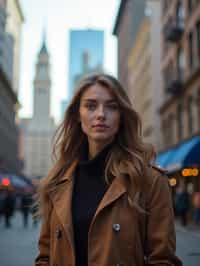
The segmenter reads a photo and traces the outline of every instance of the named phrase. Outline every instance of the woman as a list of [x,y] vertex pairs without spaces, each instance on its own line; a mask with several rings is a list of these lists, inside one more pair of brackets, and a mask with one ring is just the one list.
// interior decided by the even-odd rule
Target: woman
[[140,120],[124,90],[118,81],[110,75],[100,74],[87,77],[81,81],[71,102],[66,112],[63,123],[59,129],[55,149],[57,159],[54,167],[46,178],[42,180],[39,191],[39,199],[40,213],[44,216],[39,241],[39,253],[35,261],[36,266],[117,266],[168,265],[182,265],[180,261],[175,255],[175,236],[172,205],[167,179],[160,170],[150,165],[154,155],[153,149],[142,142]]

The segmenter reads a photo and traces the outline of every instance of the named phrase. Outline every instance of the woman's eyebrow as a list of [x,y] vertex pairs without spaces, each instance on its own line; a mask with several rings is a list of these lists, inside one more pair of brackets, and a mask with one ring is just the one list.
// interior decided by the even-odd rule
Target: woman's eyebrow
[[[85,98],[87,99],[83,99],[83,101],[90,102],[98,102],[98,100],[97,99]],[[117,103],[117,101],[113,99],[108,99],[110,100],[105,100],[106,103]]]
[[86,98],[87,99],[83,99],[83,101],[92,102],[96,102],[98,100],[94,99]]

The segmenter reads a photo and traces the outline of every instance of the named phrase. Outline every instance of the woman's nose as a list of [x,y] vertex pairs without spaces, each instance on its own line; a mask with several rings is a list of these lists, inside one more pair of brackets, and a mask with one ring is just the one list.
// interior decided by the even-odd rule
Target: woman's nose
[[97,109],[97,116],[100,117],[105,117],[105,111],[103,106],[99,106]]

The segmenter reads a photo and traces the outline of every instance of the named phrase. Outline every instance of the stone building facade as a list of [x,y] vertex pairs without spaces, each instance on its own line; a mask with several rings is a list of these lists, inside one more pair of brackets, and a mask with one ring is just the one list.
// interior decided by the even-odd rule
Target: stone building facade
[[164,80],[164,84],[165,100],[160,110],[162,123],[163,141],[163,149],[166,149],[192,137],[192,136],[200,134],[200,1],[189,0],[175,1],[168,1],[164,0],[162,6],[162,69]]
[[16,106],[18,105],[18,101],[16,93],[13,90],[9,76],[9,71],[6,71],[5,65],[3,63],[6,57],[4,53],[12,55],[12,51],[11,47],[5,45],[5,40],[7,35],[5,31],[6,21],[7,16],[6,15],[6,1],[1,0],[0,3],[0,148],[0,173],[8,173],[15,174],[19,173],[21,168],[20,163],[18,157],[18,130],[15,119],[16,115]]
[[117,35],[118,45],[118,77],[123,86],[128,90],[128,58],[130,51],[131,48],[135,39],[139,28],[142,21],[144,17],[145,4],[145,0],[136,1],[128,0],[122,0],[120,4],[119,8],[114,27],[113,33],[116,37]]

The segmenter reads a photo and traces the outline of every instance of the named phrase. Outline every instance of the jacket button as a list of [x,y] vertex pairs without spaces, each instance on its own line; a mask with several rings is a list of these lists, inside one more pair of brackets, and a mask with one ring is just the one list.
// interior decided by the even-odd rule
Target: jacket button
[[113,224],[113,230],[117,232],[121,231],[120,230],[120,224]]
[[[56,233],[56,238],[58,239],[62,237],[62,231],[59,229],[57,229],[55,233]],[[55,264],[55,266],[56,266],[56,265]]]

